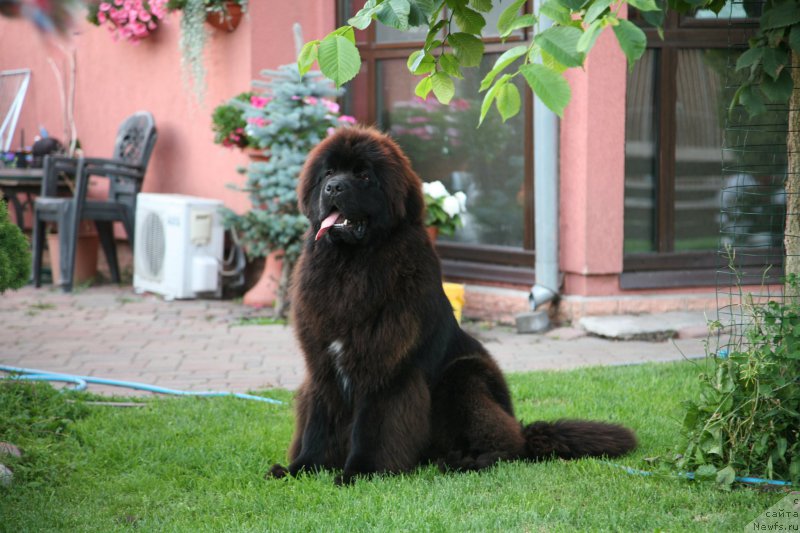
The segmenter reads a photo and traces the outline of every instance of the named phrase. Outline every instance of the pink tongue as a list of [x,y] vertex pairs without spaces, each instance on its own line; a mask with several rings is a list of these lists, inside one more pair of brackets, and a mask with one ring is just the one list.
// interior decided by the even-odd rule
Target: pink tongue
[[322,221],[321,226],[317,233],[315,237],[315,241],[323,237],[328,231],[335,223],[340,215],[338,211],[335,210]]

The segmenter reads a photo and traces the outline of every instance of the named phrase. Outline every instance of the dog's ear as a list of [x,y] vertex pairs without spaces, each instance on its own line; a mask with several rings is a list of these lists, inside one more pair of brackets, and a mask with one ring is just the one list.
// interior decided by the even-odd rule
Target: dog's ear
[[405,202],[406,218],[411,221],[422,223],[424,219],[424,199],[420,179],[415,172],[409,168],[406,178],[408,185],[408,189]]
[[392,177],[389,187],[388,194],[393,200],[393,214],[398,218],[414,223],[423,221],[424,209],[424,200],[422,192],[422,184],[421,180],[412,167],[410,160],[399,145],[391,137],[376,131],[372,132],[381,147],[382,157],[386,170]]
[[309,154],[301,171],[296,190],[298,201],[298,205],[301,211],[307,218],[312,219],[315,203],[314,198],[314,188],[319,181],[323,160],[318,144]]

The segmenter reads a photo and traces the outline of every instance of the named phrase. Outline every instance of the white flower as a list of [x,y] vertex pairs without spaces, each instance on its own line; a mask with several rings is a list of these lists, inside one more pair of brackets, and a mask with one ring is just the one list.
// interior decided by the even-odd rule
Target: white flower
[[447,196],[442,203],[442,209],[452,218],[459,214],[461,210],[460,201],[454,196]]
[[463,191],[459,191],[454,194],[454,197],[458,200],[460,208],[460,212],[466,212],[466,199],[467,199],[466,195]]
[[429,196],[434,199],[438,199],[448,195],[446,188],[440,181],[433,182],[423,182],[423,192]]

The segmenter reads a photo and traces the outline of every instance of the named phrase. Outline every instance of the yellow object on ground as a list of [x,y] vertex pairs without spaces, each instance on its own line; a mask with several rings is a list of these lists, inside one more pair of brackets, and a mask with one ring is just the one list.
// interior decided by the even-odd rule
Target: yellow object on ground
[[443,285],[444,291],[451,304],[456,318],[459,324],[461,324],[462,312],[465,301],[465,289],[463,284],[444,282]]

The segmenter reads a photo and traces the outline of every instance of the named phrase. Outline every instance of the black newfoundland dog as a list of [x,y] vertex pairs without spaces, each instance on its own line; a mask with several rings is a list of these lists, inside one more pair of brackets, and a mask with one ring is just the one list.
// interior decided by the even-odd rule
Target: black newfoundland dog
[[423,463],[434,462],[445,470],[478,470],[502,460],[621,456],[636,446],[635,434],[621,426],[589,421],[536,422],[525,426],[515,419],[508,387],[497,364],[479,342],[459,328],[443,290],[439,261],[423,225],[424,206],[420,179],[412,169],[409,160],[393,140],[372,128],[341,129],[317,146],[309,156],[298,185],[299,205],[312,224],[295,271],[292,301],[294,327],[305,356],[307,377],[296,398],[296,429],[289,452],[290,466],[274,465],[267,476],[278,477],[323,469],[341,471],[336,483],[349,483],[357,476],[408,471]]

